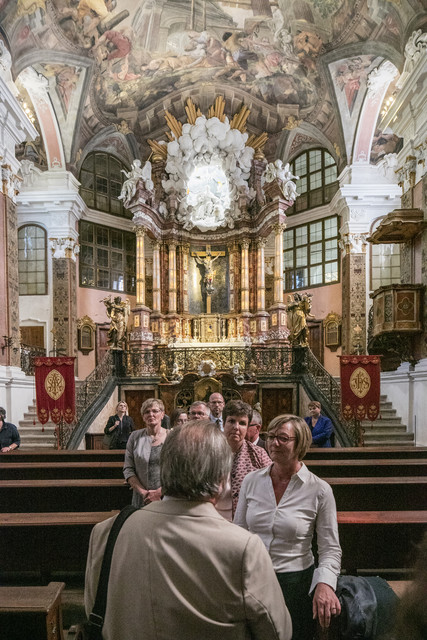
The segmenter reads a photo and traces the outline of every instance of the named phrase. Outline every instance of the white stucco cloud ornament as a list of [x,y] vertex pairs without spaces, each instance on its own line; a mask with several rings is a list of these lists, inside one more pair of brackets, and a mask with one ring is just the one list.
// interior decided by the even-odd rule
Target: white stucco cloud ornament
[[167,195],[176,195],[179,202],[177,213],[177,219],[187,231],[196,227],[201,231],[208,231],[223,227],[233,228],[240,217],[239,199],[241,195],[251,195],[248,183],[254,152],[254,148],[245,146],[249,135],[231,127],[227,117],[223,122],[217,117],[207,118],[203,115],[196,118],[194,125],[187,123],[182,126],[182,135],[169,142],[167,146],[168,154],[165,169],[168,178],[161,183]]
[[199,377],[212,377],[216,375],[216,367],[215,363],[211,360],[202,360],[199,365],[198,368],[198,373]]

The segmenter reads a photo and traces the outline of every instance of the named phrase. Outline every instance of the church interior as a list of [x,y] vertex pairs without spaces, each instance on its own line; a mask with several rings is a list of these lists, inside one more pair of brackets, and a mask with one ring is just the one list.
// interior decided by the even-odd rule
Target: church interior
[[[265,429],[274,416],[286,413],[306,416],[309,402],[317,399],[335,427],[335,447],[308,451],[307,466],[334,486],[346,571],[376,572],[390,581],[408,579],[414,549],[426,528],[427,376],[427,5],[426,0],[0,0],[0,300],[0,404],[22,437],[19,451],[2,454],[4,506],[0,525],[9,546],[17,551],[5,565],[5,584],[45,584],[57,578],[80,588],[90,530],[103,516],[129,503],[121,472],[124,452],[103,450],[104,427],[119,401],[125,401],[137,429],[142,427],[140,404],[151,397],[162,399],[167,415],[220,392],[226,401],[240,399],[259,409]],[[345,420],[341,414],[340,357],[380,356],[380,403],[377,420]],[[74,359],[75,415],[72,421],[41,420],[36,406],[35,363],[42,356]],[[39,552],[31,557],[25,549],[31,538]],[[388,551],[378,555],[378,539]]]

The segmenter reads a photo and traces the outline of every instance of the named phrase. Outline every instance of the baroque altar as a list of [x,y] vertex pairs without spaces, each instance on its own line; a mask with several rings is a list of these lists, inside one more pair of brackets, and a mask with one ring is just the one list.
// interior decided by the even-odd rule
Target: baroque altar
[[[212,344],[237,346],[288,344],[287,316],[283,293],[283,232],[286,226],[286,211],[297,196],[295,181],[288,165],[279,160],[268,163],[262,151],[268,139],[267,133],[251,134],[246,130],[250,111],[244,106],[229,119],[225,114],[226,101],[220,95],[204,116],[191,99],[187,100],[187,123],[182,123],[167,111],[165,116],[168,127],[167,140],[148,140],[152,154],[143,166],[140,160],[135,160],[124,184],[120,198],[132,213],[137,243],[136,305],[132,312],[132,325],[129,334],[130,349],[143,350],[163,346],[188,347]],[[271,295],[266,305],[266,275],[267,261],[270,269]]]

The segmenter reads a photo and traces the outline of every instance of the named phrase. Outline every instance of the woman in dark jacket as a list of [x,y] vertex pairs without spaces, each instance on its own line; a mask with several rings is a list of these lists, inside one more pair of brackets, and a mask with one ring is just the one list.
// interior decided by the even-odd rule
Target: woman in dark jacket
[[128,414],[128,406],[126,402],[120,401],[116,407],[116,413],[114,416],[110,416],[103,432],[107,435],[111,435],[110,445],[109,449],[126,449],[126,445],[130,434],[135,428],[132,418]]

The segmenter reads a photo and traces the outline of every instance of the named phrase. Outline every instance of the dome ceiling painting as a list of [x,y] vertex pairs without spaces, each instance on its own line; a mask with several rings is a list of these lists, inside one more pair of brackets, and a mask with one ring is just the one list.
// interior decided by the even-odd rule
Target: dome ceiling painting
[[[147,138],[161,139],[165,130],[165,110],[180,119],[185,118],[185,103],[190,96],[204,113],[218,95],[224,95],[230,114],[244,104],[251,110],[247,131],[257,134],[265,130],[270,136],[264,153],[272,157],[285,148],[288,153],[315,143],[325,146],[342,162],[351,158],[358,121],[365,99],[369,75],[384,64],[394,65],[390,78],[390,88],[403,67],[404,45],[413,28],[422,24],[427,9],[425,0],[257,0],[227,1],[190,0],[0,0],[0,22],[4,40],[12,55],[12,72],[24,101],[32,104],[35,84],[47,93],[63,148],[63,162],[74,168],[90,149],[99,148],[112,150],[128,163],[133,157],[148,157]],[[401,141],[390,131],[376,128],[369,160],[376,162],[385,154],[396,150]]]

